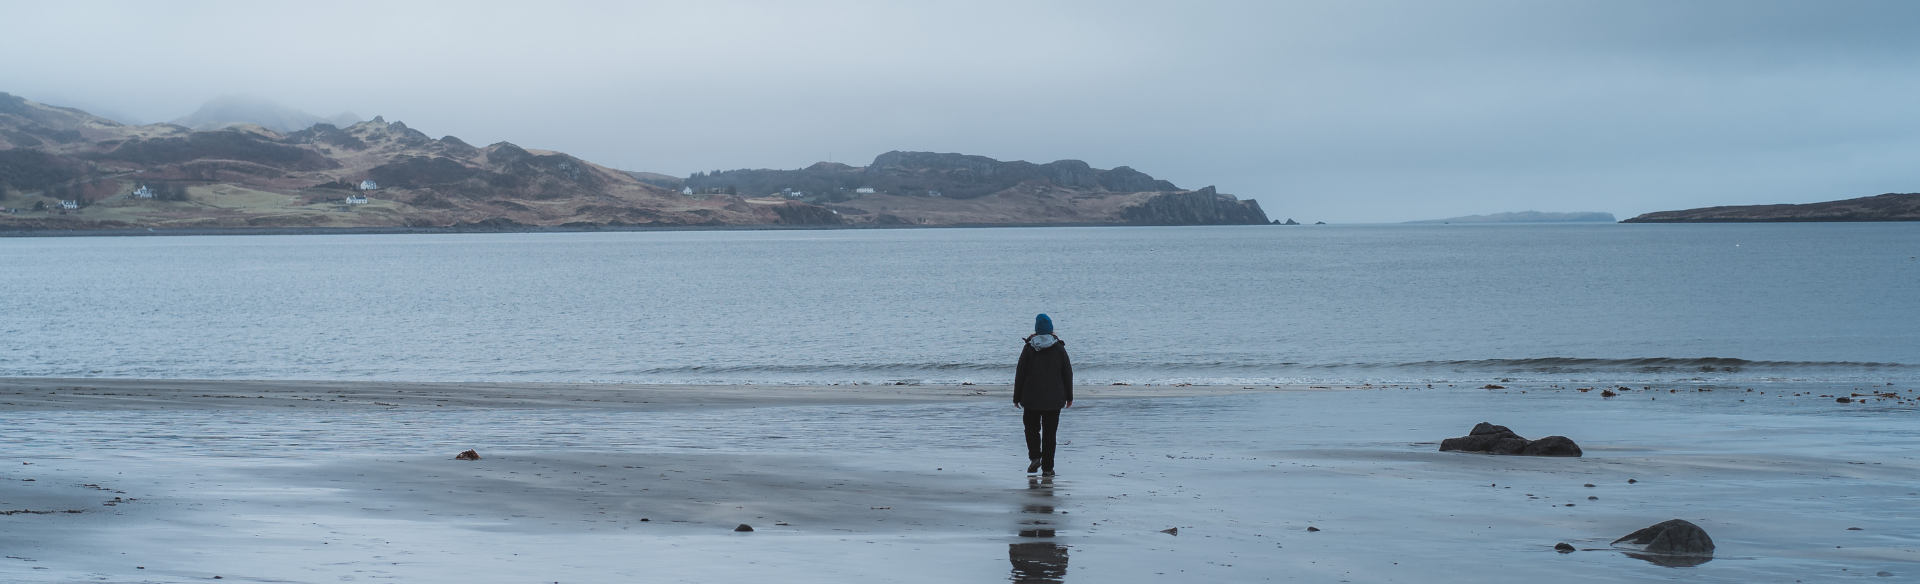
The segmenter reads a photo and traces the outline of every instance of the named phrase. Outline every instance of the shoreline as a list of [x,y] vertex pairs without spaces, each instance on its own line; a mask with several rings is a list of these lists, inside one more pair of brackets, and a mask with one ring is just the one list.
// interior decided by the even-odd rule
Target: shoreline
[[[24,378],[0,378],[0,411],[212,409],[283,410],[287,408],[353,411],[444,409],[574,409],[634,411],[746,408],[822,405],[890,405],[1010,400],[1011,388],[1006,385],[729,385],[489,382],[408,382],[297,380],[206,380],[111,378]],[[1076,387],[1076,400],[1200,397],[1295,391],[1342,391],[1334,386],[1245,386],[1108,385]]]
[[155,228],[135,227],[90,229],[22,228],[0,225],[0,237],[123,237],[245,235],[346,235],[371,234],[562,233],[716,231],[805,231],[828,230],[1014,228],[1055,227],[1178,227],[1239,226],[1235,225],[1165,225],[1122,223],[963,223],[938,225],[898,224],[789,225],[773,224],[751,225],[619,225],[553,226],[522,225],[502,226],[478,224],[437,227],[228,227],[198,228]]

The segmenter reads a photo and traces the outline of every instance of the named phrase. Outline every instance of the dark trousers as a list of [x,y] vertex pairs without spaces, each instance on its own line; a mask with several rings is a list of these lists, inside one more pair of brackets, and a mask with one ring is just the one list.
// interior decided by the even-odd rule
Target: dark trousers
[[1056,432],[1059,424],[1060,410],[1037,410],[1029,408],[1024,410],[1023,419],[1029,459],[1040,459],[1043,470],[1052,470],[1054,466],[1054,458],[1056,447]]

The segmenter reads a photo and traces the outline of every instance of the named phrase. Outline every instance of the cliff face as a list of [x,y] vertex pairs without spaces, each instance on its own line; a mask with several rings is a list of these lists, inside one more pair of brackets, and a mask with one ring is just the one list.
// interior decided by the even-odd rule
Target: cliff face
[[1130,223],[1148,225],[1235,225],[1268,224],[1269,220],[1255,200],[1241,201],[1229,195],[1218,194],[1212,185],[1199,190],[1157,195],[1140,204],[1122,209],[1121,218]]
[[1728,206],[1650,213],[1627,219],[1622,223],[1769,222],[1860,222],[1883,221],[1920,221],[1920,193],[1890,194],[1819,203],[1740,206]]
[[850,224],[917,225],[1076,223],[1080,224],[1206,225],[1267,223],[1259,204],[1217,193],[1212,186],[1193,192],[1125,166],[1102,170],[1075,159],[1038,164],[1022,161],[1001,161],[983,156],[947,153],[891,151],[878,156],[865,168],[825,162],[795,170],[748,169],[695,174],[687,179],[686,186],[698,190],[774,196],[824,205],[841,213],[840,221]]
[[982,156],[946,153],[892,151],[880,155],[862,171],[862,179],[875,189],[912,191],[937,190],[946,198],[967,199],[999,192],[1030,181],[1042,181],[1061,188],[1117,192],[1174,191],[1179,189],[1170,182],[1157,179],[1124,166],[1109,170],[1096,169],[1080,160],[1062,160],[1041,164],[1019,161],[1004,162]]
[[846,194],[848,199],[860,188],[870,188],[879,193],[907,196],[938,196],[949,199],[975,199],[1029,184],[1076,191],[1121,193],[1182,190],[1171,183],[1124,166],[1111,169],[1097,169],[1080,160],[1061,160],[1043,164],[1020,161],[1001,161],[983,156],[948,153],[891,151],[880,155],[864,168],[825,161],[797,170],[745,169],[694,174],[684,184],[697,190],[722,190],[730,188],[741,194],[764,195],[789,190],[810,193]]

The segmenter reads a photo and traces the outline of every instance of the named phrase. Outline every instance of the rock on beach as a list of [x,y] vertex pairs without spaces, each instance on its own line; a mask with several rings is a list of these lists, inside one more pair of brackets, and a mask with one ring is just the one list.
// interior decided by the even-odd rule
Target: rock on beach
[[1715,549],[1715,544],[1703,529],[1687,521],[1680,519],[1671,519],[1636,531],[1611,543],[1617,545],[1623,542],[1643,546],[1639,551],[1650,554],[1694,556],[1711,556]]
[[1568,438],[1561,436],[1553,436],[1531,441],[1514,433],[1504,426],[1483,422],[1475,425],[1468,436],[1446,439],[1441,442],[1439,451],[1456,451],[1506,455],[1579,457],[1583,454],[1578,445]]

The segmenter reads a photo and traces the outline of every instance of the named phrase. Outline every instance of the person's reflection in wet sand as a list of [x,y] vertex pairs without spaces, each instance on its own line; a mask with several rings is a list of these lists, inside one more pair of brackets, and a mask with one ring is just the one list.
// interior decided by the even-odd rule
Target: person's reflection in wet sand
[[1012,564],[1012,574],[1010,580],[1016,583],[1034,583],[1059,584],[1063,582],[1068,566],[1068,547],[1050,542],[1035,542],[1009,544],[1009,558]]
[[[1010,543],[1009,556],[1012,567],[1011,581],[1018,583],[1062,583],[1068,566],[1068,547],[1050,542]],[[1050,538],[1055,536],[1055,508],[1053,504],[1053,478],[1028,478],[1028,494],[1041,500],[1023,505],[1021,512],[1028,515],[1022,520],[1018,535],[1027,538]]]
[[1052,516],[1055,512],[1052,501],[1054,487],[1052,477],[1044,478],[1028,477],[1028,492],[1030,496],[1043,498],[1041,502],[1027,504],[1023,506],[1022,513],[1044,515],[1044,517],[1028,517],[1021,521],[1022,528],[1017,532],[1020,537],[1053,537],[1055,533],[1055,521]]

